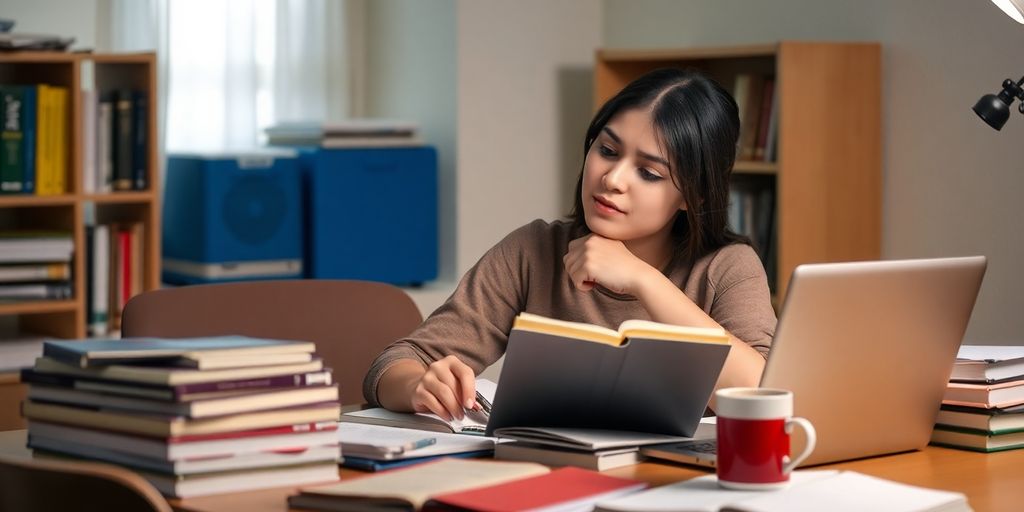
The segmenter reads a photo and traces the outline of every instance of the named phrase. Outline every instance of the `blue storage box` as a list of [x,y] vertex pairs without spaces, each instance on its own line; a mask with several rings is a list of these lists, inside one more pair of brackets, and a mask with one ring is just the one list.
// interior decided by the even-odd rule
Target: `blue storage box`
[[308,226],[306,256],[307,277],[317,278],[373,280],[401,285],[415,285],[437,278],[438,268],[437,154],[433,147],[402,147],[396,148],[338,149],[309,149],[301,151],[300,158],[307,186],[307,210]]
[[164,281],[173,284],[187,284],[273,278],[299,278],[303,276],[303,224],[301,176],[295,151],[282,149],[240,153],[190,155],[174,154],[168,156],[163,214],[162,273]]

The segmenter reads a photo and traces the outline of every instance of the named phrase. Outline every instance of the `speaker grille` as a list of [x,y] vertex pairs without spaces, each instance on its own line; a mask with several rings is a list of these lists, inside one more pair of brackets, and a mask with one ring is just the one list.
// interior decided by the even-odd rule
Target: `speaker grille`
[[253,245],[262,244],[275,235],[282,226],[287,207],[284,193],[271,177],[264,175],[249,175],[236,180],[224,198],[222,206],[222,217],[229,232],[241,242]]

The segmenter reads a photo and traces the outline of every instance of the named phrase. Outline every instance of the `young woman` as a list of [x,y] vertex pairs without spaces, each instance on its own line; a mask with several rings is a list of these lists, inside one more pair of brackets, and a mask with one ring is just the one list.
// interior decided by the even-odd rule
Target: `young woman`
[[465,275],[452,296],[413,333],[390,346],[375,361],[364,380],[364,394],[369,403],[400,411],[432,412],[446,419],[459,418],[475,403],[475,375],[502,356],[515,316],[523,311],[560,319],[592,323],[616,329],[622,321],[636,318],[681,325],[725,328],[733,344],[716,387],[757,386],[777,322],[771,306],[765,271],[753,249],[727,226],[728,184],[736,152],[739,125],[736,102],[722,87],[699,73],[670,69],[654,70],[629,84],[598,111],[588,129],[584,145],[585,162],[576,189],[575,204],[568,221],[535,221],[514,231],[490,250]]

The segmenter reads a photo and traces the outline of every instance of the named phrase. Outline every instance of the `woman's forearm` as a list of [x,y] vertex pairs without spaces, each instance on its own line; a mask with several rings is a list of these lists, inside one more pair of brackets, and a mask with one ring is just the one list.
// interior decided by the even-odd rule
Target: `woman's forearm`
[[[652,272],[644,276],[638,289],[637,297],[654,321],[677,325],[721,328],[721,326],[690,299],[673,283],[661,273],[652,268]],[[743,341],[729,334],[731,349],[716,385],[715,389],[730,387],[757,387],[765,364],[765,358],[756,350]]]
[[412,402],[413,388],[426,372],[424,365],[419,361],[412,359],[402,359],[387,369],[380,379],[377,389],[377,397],[380,404],[389,410],[409,412],[413,411]]

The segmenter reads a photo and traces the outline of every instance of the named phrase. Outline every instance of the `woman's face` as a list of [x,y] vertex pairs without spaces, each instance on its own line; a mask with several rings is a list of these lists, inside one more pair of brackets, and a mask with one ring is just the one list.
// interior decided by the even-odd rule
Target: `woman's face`
[[609,121],[592,145],[586,156],[582,186],[582,204],[587,225],[592,232],[607,238],[623,241],[642,241],[654,238],[668,237],[676,214],[687,207],[682,194],[673,182],[668,156],[659,143],[650,113],[645,108],[621,111]]

